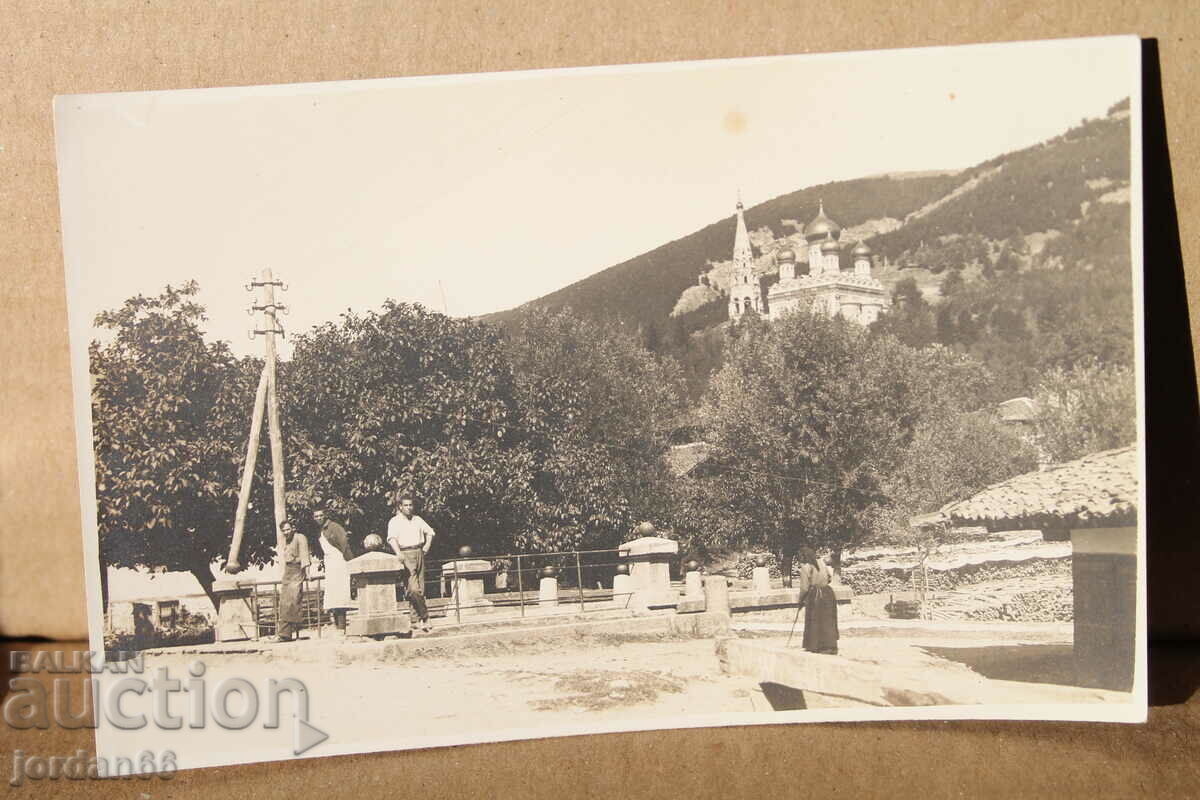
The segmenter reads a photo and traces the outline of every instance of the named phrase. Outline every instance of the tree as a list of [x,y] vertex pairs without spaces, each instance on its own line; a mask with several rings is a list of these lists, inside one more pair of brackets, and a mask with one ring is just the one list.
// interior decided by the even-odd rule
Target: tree
[[945,297],[949,297],[961,292],[965,285],[965,281],[963,277],[961,268],[951,268],[942,280],[940,288],[941,294]]
[[438,532],[435,547],[451,552],[462,543],[493,551],[508,549],[534,503],[531,482],[532,460],[523,443],[512,373],[496,329],[470,320],[453,319],[418,306],[387,301],[379,312],[350,313],[295,337],[294,353],[281,378],[286,431],[289,437],[289,503],[304,518],[317,505],[330,508],[347,523],[356,541],[370,533],[384,534],[397,492],[416,494],[422,514]]
[[924,297],[915,279],[908,277],[897,282],[892,291],[892,308],[871,325],[871,333],[881,336],[893,336],[909,346],[918,348],[925,347],[939,340],[938,320],[933,310]]
[[992,484],[1037,468],[1037,454],[1034,448],[998,422],[990,411],[962,413],[945,410],[928,416],[917,427],[896,468],[885,480],[885,491],[893,500],[888,510],[889,536],[905,540],[913,534],[908,522],[914,516],[934,511],[949,502],[967,497]]
[[1072,460],[1091,453],[1126,446],[1137,441],[1136,379],[1133,370],[1126,366],[1102,366],[1097,360],[1066,369],[1053,369],[1045,376],[1036,390],[1035,397],[1040,410],[1037,424],[1039,441],[1049,458],[1057,462]]
[[518,543],[531,549],[608,548],[616,545],[640,519],[663,519],[667,513],[670,477],[663,456],[668,446],[669,422],[680,413],[685,389],[681,371],[671,358],[656,358],[631,336],[612,326],[565,311],[533,311],[523,316],[505,345],[512,365],[535,498]]
[[663,423],[677,414],[680,377],[668,358],[661,363],[630,334],[564,313],[534,312],[515,322],[506,340],[495,327],[473,321],[452,319],[417,306],[388,302],[379,313],[350,314],[296,338],[294,355],[286,370],[286,429],[290,434],[289,504],[302,510],[330,504],[358,534],[382,532],[391,513],[390,502],[397,491],[414,492],[438,536],[434,546],[452,552],[462,543],[490,553],[611,546],[639,520],[661,513],[667,428]]
[[906,277],[897,282],[893,287],[892,296],[893,302],[896,307],[908,309],[914,309],[922,308],[928,305],[915,279],[911,277]]
[[735,509],[743,520],[745,540],[773,551],[781,560],[785,576],[789,575],[792,558],[802,545],[830,548],[836,564],[843,549],[864,540],[885,523],[887,477],[896,467],[923,417],[956,402],[977,403],[985,377],[979,364],[941,348],[915,350],[888,336],[869,336],[852,322],[799,312],[769,326],[751,321],[732,344],[725,365],[714,379],[704,410],[711,431],[716,464],[725,473],[718,482],[719,501]]
[[922,603],[928,588],[925,564],[943,543],[947,525],[912,526],[909,521],[916,515],[934,511],[949,502],[967,497],[992,484],[1037,468],[1037,454],[1034,447],[1000,424],[990,410],[964,414],[953,409],[941,409],[926,417],[917,427],[896,468],[887,478],[884,489],[893,500],[885,513],[885,526],[881,541],[911,548],[917,553],[912,575],[920,577]]
[[[201,327],[206,312],[193,299],[200,289],[194,281],[177,288],[168,286],[159,297],[136,296],[119,309],[98,314],[96,326],[114,332],[108,342],[93,341],[89,349],[101,567],[158,567],[191,573],[211,597],[213,578],[211,565],[227,551],[231,535],[241,466],[244,462],[252,404],[260,363],[236,361],[224,342],[205,342]],[[265,466],[256,483],[254,502],[259,512],[249,515],[243,553],[247,563],[262,564],[271,560],[275,539],[268,478]],[[270,459],[260,456],[258,464],[267,465]]]

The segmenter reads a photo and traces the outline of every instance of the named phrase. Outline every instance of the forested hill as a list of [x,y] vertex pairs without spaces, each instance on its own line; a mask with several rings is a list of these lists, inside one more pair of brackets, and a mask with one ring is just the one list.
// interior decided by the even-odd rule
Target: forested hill
[[[1128,100],[1115,104],[1103,118],[1089,120],[1049,140],[958,172],[877,176],[810,187],[764,202],[745,211],[763,287],[775,282],[773,251],[788,236],[794,245],[803,238],[781,220],[811,221],[821,199],[828,214],[843,226],[843,243],[865,240],[875,252],[874,272],[893,296],[892,310],[875,326],[917,346],[936,342],[970,352],[988,363],[998,378],[996,391],[1009,397],[1027,393],[1046,370],[1094,360],[1119,364],[1132,363],[1132,313],[1130,275],[1130,136]],[[525,307],[562,308],[619,321],[638,330],[647,349],[676,358],[684,367],[693,396],[699,396],[722,357],[717,325],[728,318],[723,290],[728,284],[735,224],[732,216],[519,307],[487,318],[503,325]],[[798,267],[805,271],[806,252],[797,246]],[[705,273],[709,286],[697,286],[699,273]]]
[[[483,318],[501,325],[517,311],[533,306],[554,309],[568,306],[578,311],[647,327],[664,325],[683,290],[696,284],[699,273],[709,270],[708,262],[729,259],[733,244],[734,215],[722,220],[509,311],[499,312]],[[882,176],[836,182],[802,189],[748,208],[744,213],[750,229],[767,227],[779,238],[795,231],[781,224],[782,219],[795,219],[805,224],[815,213],[820,199],[842,225],[853,226],[879,217],[901,218],[953,190],[963,179],[950,174],[907,177]]]
[[[822,198],[828,213],[846,228],[863,227],[860,233],[881,257],[898,266],[929,268],[933,273],[980,259],[982,246],[991,246],[988,255],[994,260],[1007,239],[1032,236],[1035,250],[1043,244],[1036,234],[1059,235],[1101,198],[1109,202],[1129,183],[1129,135],[1127,101],[1122,101],[1103,118],[1089,121],[1055,138],[1023,150],[1005,154],[960,172],[878,176],[807,187],[746,209],[748,229],[768,228],[777,239],[796,232],[780,222],[789,218],[804,223],[813,217]],[[696,285],[698,274],[731,257],[735,219],[732,214],[697,231],[510,310],[486,316],[486,320],[502,324],[521,309],[533,306],[553,309],[565,307],[647,328],[667,329],[669,317],[684,290]],[[890,271],[879,275],[890,288],[901,276]],[[917,273],[918,280],[928,292],[938,281]],[[756,236],[755,247],[761,251],[762,239]],[[891,222],[871,228],[874,221]],[[1013,243],[1011,249],[1021,251],[1023,246]],[[943,239],[965,239],[954,244]]]

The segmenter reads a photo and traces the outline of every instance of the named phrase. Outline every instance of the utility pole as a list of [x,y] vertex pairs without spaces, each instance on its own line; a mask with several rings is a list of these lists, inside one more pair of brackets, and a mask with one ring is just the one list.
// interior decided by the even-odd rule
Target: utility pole
[[232,541],[225,571],[232,574],[244,568],[239,560],[263,420],[267,416],[272,464],[272,479],[277,558],[282,551],[283,541],[281,526],[286,517],[284,457],[277,393],[277,353],[275,335],[284,335],[277,318],[278,312],[287,313],[287,307],[275,302],[275,288],[287,289],[286,285],[274,279],[270,268],[264,268],[258,280],[252,279],[246,286],[247,291],[261,290],[262,295],[259,303],[251,306],[247,313],[261,312],[261,327],[249,331],[250,338],[262,335],[265,340],[265,360],[255,398],[245,463],[240,486]]

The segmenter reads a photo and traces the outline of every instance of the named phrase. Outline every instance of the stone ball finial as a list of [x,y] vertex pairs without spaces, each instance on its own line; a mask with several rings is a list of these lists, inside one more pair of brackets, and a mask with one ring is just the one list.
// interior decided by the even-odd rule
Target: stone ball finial
[[630,569],[628,564],[622,563],[617,565],[616,569],[616,573],[621,575],[625,575],[629,574]]
[[369,551],[382,551],[384,547],[382,538],[377,534],[368,534],[363,540],[363,547]]
[[642,537],[654,536],[656,532],[655,526],[650,521],[643,521],[635,527],[634,533]]
[[688,572],[694,572],[699,570],[701,565],[700,565],[699,561],[694,558],[692,558],[685,563],[685,567]]
[[459,548],[458,553],[460,557],[464,559],[469,558],[473,554],[473,550],[470,545],[464,545]]
[[541,573],[542,577],[548,578],[552,578],[556,577],[558,573],[558,569],[553,565],[548,565],[542,568]]
[[753,563],[758,567],[765,567],[769,562],[768,555],[763,553],[758,553],[753,556]]

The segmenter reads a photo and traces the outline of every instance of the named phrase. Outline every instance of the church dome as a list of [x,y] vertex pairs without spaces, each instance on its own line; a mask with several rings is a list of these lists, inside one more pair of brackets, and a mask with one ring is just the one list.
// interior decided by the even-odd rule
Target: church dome
[[871,248],[864,242],[860,241],[851,253],[856,257],[863,257],[870,256],[872,252]]
[[775,251],[775,259],[777,263],[794,263],[796,258],[794,250],[789,246],[785,246]]
[[804,228],[804,236],[809,242],[828,237],[836,239],[840,236],[842,230],[840,225],[825,215],[822,202],[819,208],[818,215]]
[[826,254],[839,252],[840,248],[839,244],[833,239],[829,237],[821,246],[821,252]]

